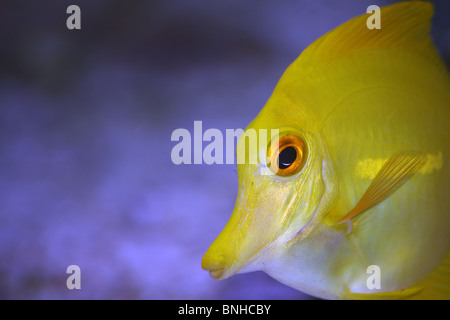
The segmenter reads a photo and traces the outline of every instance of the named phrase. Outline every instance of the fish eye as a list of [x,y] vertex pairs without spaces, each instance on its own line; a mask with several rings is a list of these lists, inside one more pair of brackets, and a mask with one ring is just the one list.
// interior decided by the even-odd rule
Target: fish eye
[[276,174],[280,176],[290,176],[298,172],[303,168],[306,158],[306,146],[303,140],[298,135],[291,133],[289,133],[279,137],[278,146],[272,146],[269,149],[270,169]]
[[280,152],[278,156],[278,167],[283,170],[289,168],[289,166],[293,165],[297,157],[297,153],[294,147],[290,146],[289,146],[280,151]]

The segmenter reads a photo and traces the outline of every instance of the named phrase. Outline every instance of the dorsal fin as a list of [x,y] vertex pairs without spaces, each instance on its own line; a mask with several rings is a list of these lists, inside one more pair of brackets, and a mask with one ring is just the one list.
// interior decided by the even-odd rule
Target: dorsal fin
[[384,49],[393,49],[413,52],[420,55],[432,63],[439,66],[445,70],[431,40],[429,35],[431,23],[431,18],[433,15],[433,6],[431,3],[419,1],[407,1],[380,8],[381,25],[381,29],[369,29],[367,26],[367,20],[371,15],[370,13],[359,16],[352,19],[329,32],[307,48],[302,55],[302,61],[312,59],[321,62],[329,61],[353,52],[359,52],[363,50]]

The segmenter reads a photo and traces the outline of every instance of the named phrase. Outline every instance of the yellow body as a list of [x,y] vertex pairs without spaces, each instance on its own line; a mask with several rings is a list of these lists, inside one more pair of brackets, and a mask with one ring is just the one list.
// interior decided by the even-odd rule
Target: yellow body
[[[360,298],[364,297],[399,298],[416,295],[423,291],[420,282],[442,262],[450,246],[450,215],[449,206],[450,150],[449,146],[450,92],[449,78],[428,36],[432,11],[432,5],[418,1],[401,3],[381,9],[381,29],[369,30],[366,25],[367,15],[356,17],[325,35],[308,47],[286,71],[266,105],[247,129],[276,129],[293,132],[305,140],[308,150],[307,159],[302,170],[291,176],[263,175],[263,163],[238,165],[239,189],[235,207],[228,223],[203,258],[202,265],[214,278],[223,279],[237,273],[262,270],[283,283],[315,296],[325,298]],[[359,215],[357,225],[337,222],[355,207],[383,165],[395,154],[403,150],[419,150],[427,161],[406,183]],[[381,271],[381,289],[369,289],[367,267],[377,264]],[[440,285],[447,294],[450,289],[449,276],[444,276]]]

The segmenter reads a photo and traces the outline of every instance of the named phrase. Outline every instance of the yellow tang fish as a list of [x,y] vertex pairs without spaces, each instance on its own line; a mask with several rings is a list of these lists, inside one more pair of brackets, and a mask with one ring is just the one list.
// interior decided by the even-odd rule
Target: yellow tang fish
[[[450,150],[449,146],[450,86],[448,74],[433,45],[429,35],[433,6],[429,3],[413,0],[381,8],[381,29],[368,29],[367,24],[368,14],[354,18],[321,37],[307,48],[286,70],[263,109],[246,130],[255,129],[259,136],[262,129],[278,129],[278,133],[269,136],[266,150],[258,155],[247,146],[239,150],[242,137],[238,143],[237,154],[250,151],[249,158],[267,159],[253,163],[238,164],[238,196],[229,221],[203,257],[202,266],[213,278],[224,279],[234,274],[262,270],[280,282],[314,296],[329,299],[357,299],[450,298],[450,215],[449,206]],[[264,174],[265,170],[271,170],[272,174]]]

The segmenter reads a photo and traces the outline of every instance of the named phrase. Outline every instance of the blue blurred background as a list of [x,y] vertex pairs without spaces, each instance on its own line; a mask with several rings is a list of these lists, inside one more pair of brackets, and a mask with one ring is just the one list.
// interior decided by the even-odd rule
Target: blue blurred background
[[[175,142],[171,141],[172,130],[184,127],[193,133],[193,120],[203,120],[203,128],[234,129],[246,127],[264,105],[285,68],[315,39],[356,15],[364,14],[370,4],[382,6],[398,1],[272,0],[243,1],[171,0],[136,1],[110,0],[82,1],[2,0],[0,7],[0,299],[306,299],[311,297],[277,282],[261,272],[235,276],[223,281],[213,280],[200,266],[202,256],[226,223],[234,205],[237,188],[235,165],[173,165],[170,155]],[[434,1],[437,7],[432,36],[447,64],[450,58],[449,2]],[[73,263],[81,267],[81,290],[68,290],[66,268]],[[66,9],[71,3],[81,7],[81,30],[68,30]]]

